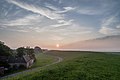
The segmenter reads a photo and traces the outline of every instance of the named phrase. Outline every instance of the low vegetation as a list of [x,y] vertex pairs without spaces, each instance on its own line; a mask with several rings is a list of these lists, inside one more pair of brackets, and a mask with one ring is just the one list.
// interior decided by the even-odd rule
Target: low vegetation
[[60,56],[64,58],[64,61],[54,65],[49,66],[39,70],[31,72],[32,73],[27,73],[23,75],[15,76],[17,77],[10,78],[7,80],[119,80],[120,78],[120,57],[119,55],[109,54],[102,53],[98,52],[85,52],[63,51],[52,51],[47,54]]

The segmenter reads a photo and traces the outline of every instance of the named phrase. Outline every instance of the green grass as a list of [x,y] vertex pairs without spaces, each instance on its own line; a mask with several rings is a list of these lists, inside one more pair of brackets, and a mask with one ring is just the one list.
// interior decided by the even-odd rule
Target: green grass
[[37,54],[35,55],[37,60],[36,61],[33,65],[32,68],[40,67],[51,63],[55,61],[56,61],[55,57],[49,55],[43,54]]
[[26,75],[20,75],[13,78],[9,78],[8,80],[119,80],[120,78],[120,56],[118,55],[108,54],[97,52],[86,52],[64,51],[52,51],[46,54],[54,55],[64,57],[64,61],[54,65],[49,66],[37,71],[34,71],[30,73],[26,73]]

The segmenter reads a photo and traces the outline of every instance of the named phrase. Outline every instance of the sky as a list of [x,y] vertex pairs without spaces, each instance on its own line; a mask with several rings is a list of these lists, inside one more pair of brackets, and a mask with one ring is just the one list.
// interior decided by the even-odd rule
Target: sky
[[59,44],[59,47],[65,45],[80,41],[97,38],[106,36],[115,35],[120,35],[120,9],[119,4],[120,6],[120,0],[0,0],[0,40],[4,42],[9,46],[12,48],[16,48],[22,46],[29,46],[33,47],[35,46],[39,46],[43,48],[48,48],[52,49],[57,47]]

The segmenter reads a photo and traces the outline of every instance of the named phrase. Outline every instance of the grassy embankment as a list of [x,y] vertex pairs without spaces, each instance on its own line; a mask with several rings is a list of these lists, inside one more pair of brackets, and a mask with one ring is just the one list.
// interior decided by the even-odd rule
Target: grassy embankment
[[8,80],[119,80],[120,78],[120,56],[118,55],[109,54],[94,52],[82,52],[60,51],[52,51],[47,54],[49,54],[59,56],[64,58],[64,61],[60,63],[43,68],[40,72],[40,70],[31,72],[31,73],[24,75],[20,75],[13,78],[9,78]]

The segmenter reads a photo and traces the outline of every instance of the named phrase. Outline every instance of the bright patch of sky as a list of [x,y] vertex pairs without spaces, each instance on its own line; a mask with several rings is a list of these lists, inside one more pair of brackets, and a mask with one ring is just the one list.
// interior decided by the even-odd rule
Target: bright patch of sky
[[20,46],[30,46],[28,45],[32,46],[39,45],[43,47],[52,47],[58,43],[62,45],[68,44],[74,42],[83,40],[95,38],[110,35],[120,35],[120,8],[119,10],[120,1],[118,0],[0,0],[0,40],[4,41],[12,47],[14,48]]

